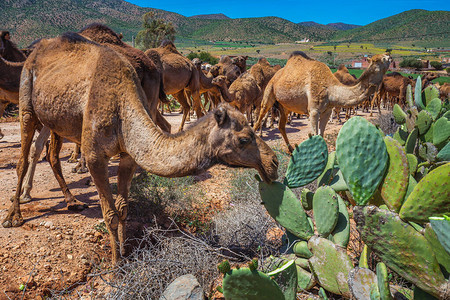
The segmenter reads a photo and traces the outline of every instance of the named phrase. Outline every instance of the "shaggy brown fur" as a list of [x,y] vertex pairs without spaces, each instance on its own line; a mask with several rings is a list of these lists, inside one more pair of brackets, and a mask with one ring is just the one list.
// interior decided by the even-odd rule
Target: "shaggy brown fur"
[[230,86],[232,82],[238,78],[241,73],[240,69],[237,65],[233,64],[232,60],[229,56],[223,55],[225,56],[222,56],[218,64],[212,66],[209,72],[213,77],[216,77],[220,75],[226,76],[227,80],[227,86]]
[[[41,123],[52,131],[52,143],[49,160],[58,176],[60,172],[59,152],[64,138],[80,144],[90,172],[99,194],[103,217],[110,236],[113,264],[119,260],[119,252],[123,255],[126,236],[127,200],[132,177],[138,164],[151,173],[168,177],[184,176],[202,172],[218,162],[239,166],[256,168],[265,181],[270,182],[277,178],[277,160],[275,154],[248,126],[244,116],[227,105],[222,106],[182,133],[173,135],[162,132],[153,122],[143,106],[147,101],[136,72],[130,63],[111,49],[100,46],[77,34],[66,34],[59,38],[41,41],[25,64],[21,77],[20,98],[21,158],[17,165],[18,183],[13,203],[2,223],[3,227],[17,227],[23,224],[19,202],[20,190],[28,164],[27,160],[35,129]],[[108,178],[108,162],[111,157],[120,153],[118,176],[118,195],[114,201]]]

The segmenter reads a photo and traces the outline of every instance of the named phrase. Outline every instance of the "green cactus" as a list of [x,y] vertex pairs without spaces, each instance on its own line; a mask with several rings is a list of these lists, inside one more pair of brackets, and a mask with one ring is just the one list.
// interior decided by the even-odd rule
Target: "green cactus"
[[[404,125],[406,128],[408,132],[410,132],[414,130],[416,124],[415,124],[417,117],[419,113],[417,107],[413,106],[414,107],[410,107],[407,111],[407,117],[406,122]],[[404,130],[406,129],[404,128],[403,128]]]
[[366,245],[364,245],[363,250],[361,253],[359,260],[359,266],[360,268],[364,268],[369,269],[369,265],[368,264],[371,251],[369,247]]
[[399,127],[395,133],[394,132],[393,138],[397,140],[402,146],[404,146],[407,140],[408,136],[408,132],[400,128],[402,127]]
[[267,274],[271,278],[276,282],[282,291],[284,295],[284,299],[290,299],[295,300],[296,298],[298,280],[297,277],[297,268],[294,261],[295,260],[291,260],[283,265],[283,266]]
[[256,270],[252,271],[247,268],[242,268],[238,269],[234,269],[225,274],[223,280],[223,292],[225,299],[248,299],[254,300],[265,299],[270,300],[275,299],[284,300],[285,298],[281,290],[275,281],[272,280],[268,275]]
[[300,292],[310,290],[317,282],[313,274],[307,271],[298,265],[297,266],[297,281],[298,287],[297,291]]
[[295,260],[295,264],[300,267],[308,271],[310,270],[309,267],[309,263],[308,259],[299,257],[296,257]]
[[356,267],[350,271],[349,274],[348,284],[354,299],[359,300],[374,299],[372,298],[381,299],[378,291],[377,280],[377,275],[372,271],[368,269]]
[[408,187],[404,200],[408,199],[409,196],[414,189],[417,184],[417,182],[410,174],[409,178]]
[[367,203],[374,193],[381,181],[384,175],[387,166],[388,156],[385,144],[382,137],[377,128],[362,117],[353,117],[344,124],[338,135],[336,143],[336,154],[340,169],[351,193],[356,203],[363,205]]
[[398,104],[394,104],[393,111],[393,115],[396,123],[400,125],[404,124],[406,121],[407,114],[406,116],[406,114]]
[[308,248],[308,243],[305,241],[299,241],[294,244],[293,251],[297,256],[308,259],[313,256],[311,252]]
[[336,169],[338,170],[337,172],[331,181],[329,185],[331,188],[337,192],[344,191],[348,191],[349,189],[346,182],[345,183],[344,177],[340,169]]
[[438,298],[434,297],[431,295],[425,292],[416,286],[414,286],[413,293],[413,300],[438,300]]
[[410,174],[413,175],[414,175],[417,169],[418,163],[417,157],[413,154],[407,153],[409,154],[406,154],[408,162],[409,170]]
[[335,227],[337,223],[339,214],[338,201],[337,194],[331,187],[327,186],[322,186],[317,189],[314,195],[313,200],[313,208],[314,218],[316,222],[316,227],[318,232],[321,237],[326,237],[332,232]]
[[450,243],[449,239],[450,237],[450,224],[448,227],[449,232],[446,233],[448,239],[442,243],[439,240],[437,235],[430,224],[427,223],[424,230],[424,236],[430,244],[432,248],[437,260],[440,265],[445,277],[448,278],[450,271],[450,253],[446,251],[443,245],[445,243]]
[[384,140],[386,144],[388,155],[389,153],[389,166],[385,176],[381,184],[381,196],[388,207],[393,211],[398,212],[403,202],[404,197],[407,191],[409,176],[409,168],[406,154],[399,142],[389,137],[385,137]]
[[441,144],[441,143],[448,142],[448,141],[450,137],[450,121],[446,119],[448,118],[442,117],[436,121],[434,125],[433,136],[433,144],[437,146]]
[[285,179],[284,184],[291,188],[295,188],[303,186],[313,181],[321,175],[327,163],[328,157],[328,152],[326,143],[322,137],[318,135],[311,137],[300,144],[294,151],[288,166]]
[[418,150],[419,157],[425,161],[431,162],[435,162],[437,158],[438,151],[436,147],[431,143],[424,143],[419,145],[419,152]]
[[228,261],[226,260],[222,261],[218,266],[218,269],[220,273],[224,274],[228,273],[231,269],[231,267]]
[[313,207],[313,202],[312,204],[314,193],[309,190],[310,189],[304,188],[301,193],[301,201],[302,205],[305,210],[311,210]]
[[412,90],[411,85],[408,85],[406,91],[406,101],[409,107],[415,106],[414,105],[412,94]]
[[423,102],[422,101],[422,85],[421,78],[422,77],[418,76],[416,81],[414,97],[415,102],[414,100],[416,106],[421,109],[425,109],[425,106]]
[[379,262],[376,267],[376,272],[378,288],[381,300],[391,300],[392,296],[390,290],[388,277],[388,273],[386,265],[382,262]]
[[434,123],[432,123],[430,127],[426,132],[424,135],[422,135],[419,137],[422,142],[428,142],[432,143],[433,141]]
[[405,145],[406,153],[414,153],[414,150],[416,145],[418,134],[418,130],[416,127],[409,135],[408,137]]
[[348,285],[348,276],[349,272],[353,267],[352,263],[346,252],[346,250],[336,245],[332,242],[326,239],[314,235],[308,242],[308,246],[314,256],[309,259],[310,268],[321,286],[328,291],[349,298],[351,295]]
[[432,295],[445,297],[448,291],[446,287],[447,283],[443,275],[440,270],[439,265],[429,243],[427,241],[424,236],[417,232],[413,227],[409,226],[405,223],[393,212],[382,210],[374,206],[358,206],[354,208],[354,216],[357,227],[362,239],[379,258],[391,269],[409,281]]
[[428,103],[426,109],[431,115],[433,120],[436,120],[439,115],[442,108],[442,104],[440,99],[438,98],[434,98]]
[[431,125],[433,121],[433,119],[431,113],[426,110],[422,110],[418,115],[416,121],[416,125],[419,131],[419,135],[423,135],[427,132]]
[[440,92],[439,91],[435,86],[431,85],[427,86],[422,92],[422,99],[426,99],[424,103],[427,109],[430,104],[432,100],[438,98],[439,102],[440,101],[439,96],[440,96]]
[[448,217],[444,216],[445,217],[431,217],[429,218],[430,222],[432,228],[436,234],[438,239],[447,252],[450,254],[450,220]]
[[322,288],[320,288],[319,291],[319,298],[322,300],[328,300],[328,298],[324,289]]
[[450,163],[445,164],[433,170],[420,180],[402,206],[399,214],[402,219],[419,223],[423,223],[428,222],[428,218],[434,216],[442,216],[445,214],[450,214],[450,188]]
[[439,152],[436,157],[437,160],[440,161],[450,161],[450,143],[447,143]]
[[307,216],[300,202],[292,191],[288,187],[283,184],[278,182],[274,182],[270,184],[260,181],[259,184],[259,190],[264,205],[271,217],[273,218],[285,228],[295,235],[307,241],[314,233],[307,218]]
[[334,151],[330,153],[329,152],[327,163],[325,168],[321,175],[318,177],[317,182],[319,187],[323,185],[328,185],[333,177],[337,171],[337,168],[335,168],[336,156],[336,152]]
[[338,201],[338,211],[339,209],[338,221],[334,229],[331,234],[332,238],[332,241],[336,244],[346,248],[348,244],[350,237],[350,224],[349,217],[346,204],[339,195],[337,195]]

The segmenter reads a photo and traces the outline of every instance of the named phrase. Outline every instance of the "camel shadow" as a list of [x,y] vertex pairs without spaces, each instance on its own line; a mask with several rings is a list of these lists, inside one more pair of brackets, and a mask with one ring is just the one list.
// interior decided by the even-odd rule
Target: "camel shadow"
[[[1,147],[5,149],[10,148],[21,148],[21,144],[19,143],[14,143],[14,144],[7,146],[3,147]],[[0,143],[9,143],[11,142],[5,141],[1,141]]]

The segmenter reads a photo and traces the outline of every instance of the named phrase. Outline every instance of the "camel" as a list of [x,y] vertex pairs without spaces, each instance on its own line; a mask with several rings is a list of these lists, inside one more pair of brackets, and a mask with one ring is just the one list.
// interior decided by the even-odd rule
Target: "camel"
[[439,87],[440,96],[441,100],[450,99],[450,85],[449,83],[445,83]]
[[[202,71],[202,62],[199,58],[195,58],[191,61],[197,69],[199,73],[200,90],[200,94],[204,95],[205,99],[211,103],[209,108],[216,107],[219,103],[221,99],[221,91],[218,86],[212,83],[214,78],[210,75],[209,76]],[[206,100],[205,105],[206,107]]]
[[276,73],[270,81],[264,93],[260,115],[254,127],[255,132],[259,127],[265,115],[275,102],[279,102],[280,114],[279,129],[291,153],[294,149],[290,144],[285,131],[286,117],[286,112],[291,111],[296,113],[309,114],[313,133],[323,135],[333,107],[350,107],[362,102],[374,91],[381,82],[384,74],[387,70],[392,59],[389,54],[376,55],[369,59],[370,65],[360,77],[357,84],[353,86],[346,86],[339,81],[325,64],[309,58],[305,53],[299,51],[293,53],[287,62],[286,66]]
[[[75,33],[66,33],[60,37],[41,41],[27,60],[22,71],[20,91],[21,157],[17,165],[18,183],[13,202],[2,224],[4,228],[21,226],[24,221],[21,215],[19,199],[20,191],[28,164],[28,157],[36,126],[40,124],[50,129],[52,135],[49,159],[56,170],[60,173],[59,151],[64,137],[80,145],[99,195],[103,217],[110,236],[113,264],[117,263],[120,255],[124,255],[125,229],[127,214],[127,200],[132,177],[137,165],[154,174],[167,177],[176,177],[199,173],[218,163],[255,168],[263,180],[269,183],[276,179],[278,163],[276,156],[269,146],[256,136],[243,115],[226,104],[220,106],[186,130],[175,135],[164,132],[156,126],[146,111],[145,104],[147,100],[135,70],[131,64],[114,50],[99,45]],[[108,158],[120,153],[118,176],[118,195],[114,201],[108,177]]]
[[231,59],[232,63],[237,66],[240,70],[241,73],[247,72],[246,61],[248,58],[248,56],[238,56]]
[[[338,68],[338,69],[334,74],[335,77],[342,83],[348,86],[352,86],[356,84],[357,80],[355,76],[349,73],[348,69],[346,68],[344,64],[341,64]],[[341,123],[340,114],[341,108],[339,107],[335,107],[334,110],[333,110],[337,118],[339,123]],[[347,109],[346,110],[346,119],[347,121],[350,117],[350,110],[351,108]]]
[[228,56],[224,55],[220,59],[218,64],[212,66],[209,72],[213,77],[218,77],[216,76],[222,75],[226,76],[227,80],[227,86],[230,86],[233,81],[237,79],[242,72],[241,71],[240,67],[233,63],[232,59]]
[[[110,48],[124,56],[134,67],[138,75],[139,80],[147,98],[146,105],[148,113],[159,127],[166,132],[170,132],[171,126],[160,114],[157,109],[158,99],[162,101],[166,101],[166,96],[163,90],[161,74],[153,63],[143,52],[128,45],[122,42],[121,38],[116,33],[106,26],[98,23],[94,23],[82,28],[79,34],[88,39]],[[41,132],[36,142],[31,149],[30,156],[30,165],[25,178],[20,199],[20,203],[26,203],[32,200],[31,192],[34,173],[37,162],[42,152],[44,144],[50,135],[50,131],[44,128]],[[87,206],[76,200],[68,188],[62,176],[58,181],[64,194],[65,202],[70,210],[78,210],[86,208]],[[83,156],[75,168],[73,168],[73,172],[84,173],[88,171]],[[77,162],[77,157],[80,153],[80,146],[76,145],[75,149],[69,159],[69,162]]]
[[260,107],[262,96],[261,88],[258,85],[255,79],[250,73],[247,72],[240,75],[228,88],[226,82],[226,77],[222,75],[217,76],[212,82],[219,87],[221,91],[224,96],[225,100],[235,107],[242,113],[246,113],[247,118],[249,123],[252,124],[253,123],[252,116],[252,110],[254,106]]
[[179,128],[180,132],[183,128],[187,117],[190,111],[190,107],[188,99],[185,94],[185,90],[189,90],[192,95],[193,101],[193,107],[199,119],[203,114],[201,107],[201,101],[199,92],[200,88],[199,77],[199,73],[197,69],[190,60],[185,57],[178,52],[174,44],[170,41],[167,40],[162,43],[160,47],[146,50],[145,54],[152,59],[158,56],[162,64],[164,89],[165,93],[173,95],[181,105],[183,109],[183,114],[182,121]]
[[406,77],[397,72],[391,72],[393,73],[386,74],[383,78],[382,82],[377,93],[377,97],[372,98],[371,109],[371,117],[372,113],[373,105],[376,103],[380,111],[381,98],[387,101],[387,93],[391,98],[394,97],[398,98],[399,105],[402,107],[404,106],[406,99],[406,90],[408,85],[415,86],[415,81],[408,77]]

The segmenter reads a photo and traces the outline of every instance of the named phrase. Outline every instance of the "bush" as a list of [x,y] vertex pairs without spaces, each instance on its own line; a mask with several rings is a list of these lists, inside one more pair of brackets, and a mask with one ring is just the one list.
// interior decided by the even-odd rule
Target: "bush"
[[406,58],[400,63],[400,67],[405,68],[410,68],[421,69],[422,67],[422,63],[418,60],[414,58]]
[[213,65],[217,64],[219,60],[211,55],[209,52],[205,52],[203,51],[198,54],[193,52],[192,52],[187,55],[187,58],[191,60],[195,58],[199,58],[202,62],[206,62],[212,65]]
[[447,74],[450,74],[450,67],[449,67],[445,69]]
[[442,70],[442,63],[437,61],[431,61],[430,64],[434,69],[438,70]]

